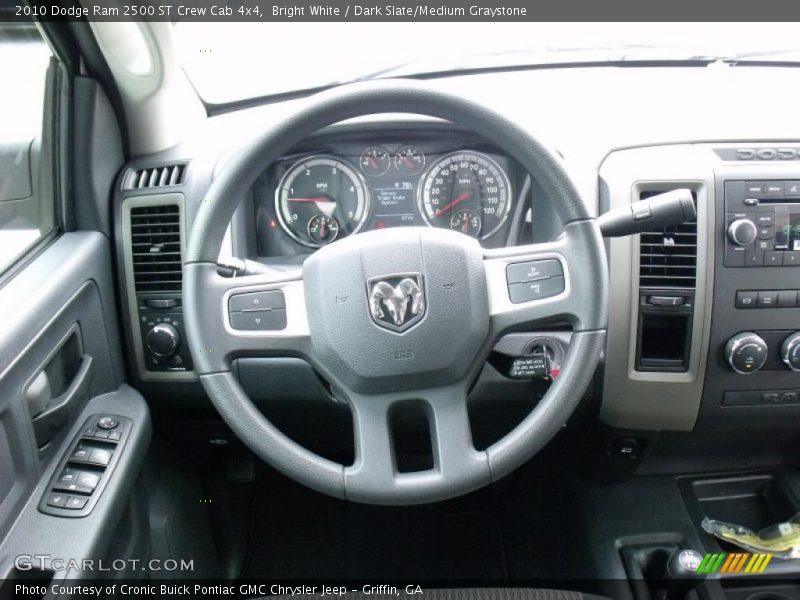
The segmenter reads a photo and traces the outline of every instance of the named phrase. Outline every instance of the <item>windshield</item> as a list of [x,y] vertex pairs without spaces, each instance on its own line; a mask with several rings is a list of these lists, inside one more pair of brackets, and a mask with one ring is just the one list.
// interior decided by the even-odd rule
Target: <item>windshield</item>
[[213,104],[317,88],[355,80],[464,70],[566,63],[593,63],[658,60],[673,61],[719,59],[732,62],[771,61],[800,63],[800,41],[795,23],[690,23],[398,23],[375,22],[335,23],[278,22],[272,23],[176,23],[174,37],[186,71],[202,99]]

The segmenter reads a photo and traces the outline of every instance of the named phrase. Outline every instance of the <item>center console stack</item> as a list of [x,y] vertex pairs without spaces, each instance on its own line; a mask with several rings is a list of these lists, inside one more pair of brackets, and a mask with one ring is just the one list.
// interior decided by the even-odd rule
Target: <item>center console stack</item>
[[772,409],[757,413],[765,426],[772,426],[781,421],[788,424],[793,416],[800,416],[800,163],[725,166],[716,171],[716,199],[717,223],[713,318],[707,376],[699,424],[714,427],[715,422],[734,427],[753,427],[753,409]]

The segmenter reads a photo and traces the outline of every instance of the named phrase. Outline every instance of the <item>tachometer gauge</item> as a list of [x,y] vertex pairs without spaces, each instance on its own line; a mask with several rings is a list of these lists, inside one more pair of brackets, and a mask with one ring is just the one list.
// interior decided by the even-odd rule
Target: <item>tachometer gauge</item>
[[425,177],[419,190],[418,197],[419,208],[425,221],[431,226],[454,229],[475,237],[485,239],[498,231],[507,219],[511,208],[511,191],[508,176],[496,162],[487,156],[476,152],[464,151],[447,155],[435,163]]
[[425,155],[420,149],[414,146],[404,146],[399,149],[395,155],[394,163],[397,169],[403,174],[407,176],[412,176],[421,172],[425,166]]
[[366,149],[362,154],[360,160],[361,170],[370,177],[377,177],[386,173],[391,166],[392,162],[391,156],[387,150],[379,146],[373,146]]
[[329,243],[338,237],[355,233],[362,228],[368,217],[368,195],[364,181],[353,168],[339,159],[329,156],[312,156],[297,162],[283,177],[276,192],[276,210],[281,226],[295,240],[307,246],[316,247]]

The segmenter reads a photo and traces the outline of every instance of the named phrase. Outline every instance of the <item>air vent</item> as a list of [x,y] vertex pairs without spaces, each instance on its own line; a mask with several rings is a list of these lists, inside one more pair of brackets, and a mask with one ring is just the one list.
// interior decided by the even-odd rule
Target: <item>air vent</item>
[[129,190],[138,189],[147,189],[180,185],[184,182],[187,164],[173,164],[156,167],[136,170],[131,170],[128,175],[123,189]]
[[182,276],[181,243],[180,210],[177,204],[134,207],[130,211],[132,255],[135,289],[137,293],[146,292],[180,292]]
[[[640,235],[640,287],[657,288],[673,288],[694,289],[696,285],[697,251],[697,222],[696,220],[676,226],[645,232]],[[663,192],[643,192],[640,198],[644,199]]]

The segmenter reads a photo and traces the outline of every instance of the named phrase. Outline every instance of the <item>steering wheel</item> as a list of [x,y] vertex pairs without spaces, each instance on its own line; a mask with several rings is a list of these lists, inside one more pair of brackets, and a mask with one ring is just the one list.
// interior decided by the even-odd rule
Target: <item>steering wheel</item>
[[[410,82],[385,80],[344,86],[310,97],[301,108],[239,150],[212,183],[196,217],[185,257],[183,298],[186,332],[195,367],[202,385],[224,420],[252,451],[276,469],[308,487],[339,498],[365,503],[401,505],[439,501],[472,491],[504,477],[534,455],[558,432],[578,403],[593,376],[603,349],[607,319],[608,278],[606,255],[599,228],[558,159],[528,133],[504,117],[469,100]],[[317,250],[298,268],[232,278],[219,275],[217,260],[227,225],[240,201],[266,166],[314,131],[349,118],[382,113],[411,113],[439,118],[470,127],[514,157],[547,191],[564,226],[562,235],[552,242],[491,250],[483,249],[475,239],[449,230],[415,227],[389,229],[353,235]],[[330,385],[335,397],[350,404],[355,432],[355,462],[347,466],[325,459],[287,438],[258,411],[231,371],[231,360],[246,356],[290,356],[304,358]],[[502,333],[556,322],[569,322],[574,332],[558,378],[532,412],[512,431],[484,451],[474,449],[467,413],[466,396]],[[420,472],[397,472],[390,422],[391,413],[407,401],[423,405],[430,424],[434,468]],[[286,323],[280,330],[244,331],[232,327],[230,311],[237,295],[265,291],[273,311],[264,315]],[[509,285],[524,285],[532,292],[536,283],[508,284],[509,265],[534,262],[555,276],[537,283],[550,292],[537,298],[518,297]]]

